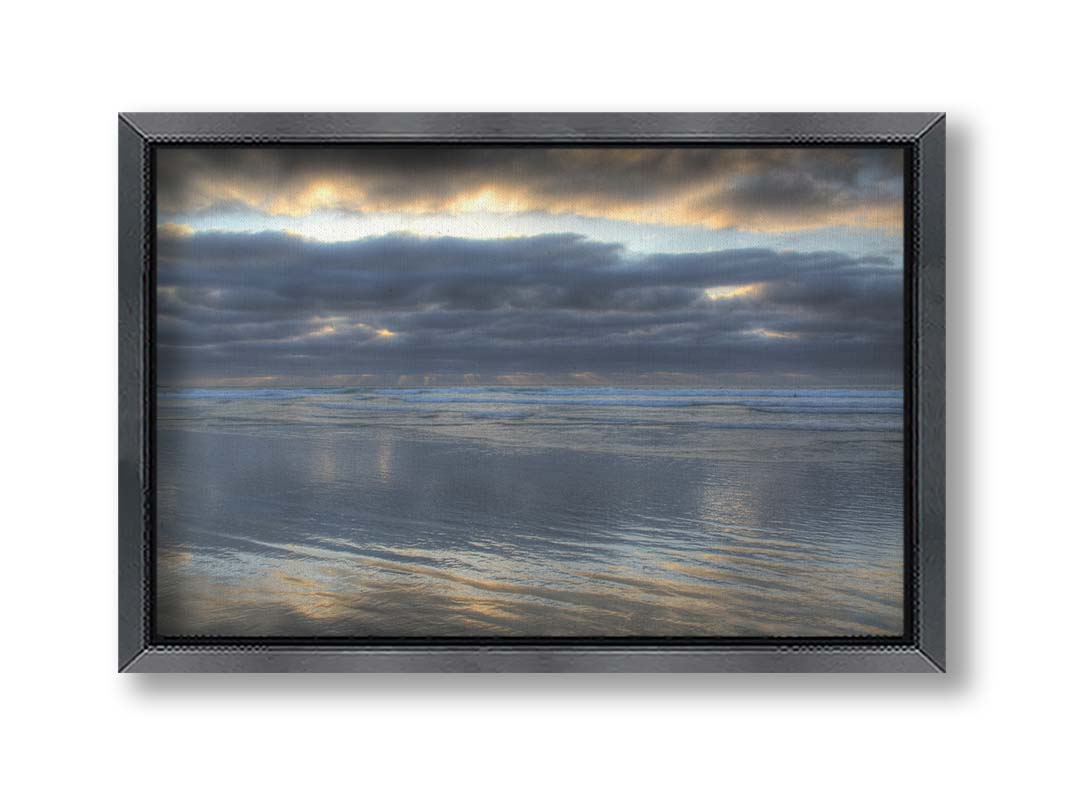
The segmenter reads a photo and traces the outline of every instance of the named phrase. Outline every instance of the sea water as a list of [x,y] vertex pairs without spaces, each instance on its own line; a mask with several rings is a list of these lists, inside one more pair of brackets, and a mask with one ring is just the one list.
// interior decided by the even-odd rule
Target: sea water
[[900,634],[903,620],[903,409],[900,389],[678,389],[579,387],[428,387],[377,389],[160,389],[158,420],[157,622],[163,635],[280,636],[880,636]]

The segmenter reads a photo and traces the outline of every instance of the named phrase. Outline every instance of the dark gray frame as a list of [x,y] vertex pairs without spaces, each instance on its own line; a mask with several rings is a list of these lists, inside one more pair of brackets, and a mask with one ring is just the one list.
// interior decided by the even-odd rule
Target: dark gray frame
[[[121,672],[435,672],[439,671],[712,672],[945,672],[945,115],[937,113],[847,114],[204,114],[136,113],[119,115],[119,666]],[[911,628],[900,644],[778,642],[651,646],[533,645],[426,646],[246,645],[191,644],[161,645],[151,640],[150,613],[152,575],[154,355],[152,337],[154,313],[154,219],[152,176],[154,147],[161,144],[276,144],[314,142],[575,142],[624,143],[896,144],[910,151],[907,315],[910,320],[908,413],[910,420],[910,529]]]

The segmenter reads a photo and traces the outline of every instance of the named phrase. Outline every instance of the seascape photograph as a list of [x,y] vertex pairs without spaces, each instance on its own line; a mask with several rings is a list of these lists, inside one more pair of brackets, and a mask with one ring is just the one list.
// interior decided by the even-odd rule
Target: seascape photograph
[[157,154],[156,217],[156,627],[163,637],[895,637],[904,630],[904,164],[900,148],[412,146],[363,145],[318,147],[161,147]]

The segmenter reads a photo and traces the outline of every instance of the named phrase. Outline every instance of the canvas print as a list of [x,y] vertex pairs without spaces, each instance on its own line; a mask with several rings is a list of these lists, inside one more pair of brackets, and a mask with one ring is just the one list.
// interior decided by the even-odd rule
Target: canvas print
[[904,167],[902,150],[890,147],[420,146],[159,147],[156,156],[156,441],[155,626],[162,637],[893,637],[904,632]]

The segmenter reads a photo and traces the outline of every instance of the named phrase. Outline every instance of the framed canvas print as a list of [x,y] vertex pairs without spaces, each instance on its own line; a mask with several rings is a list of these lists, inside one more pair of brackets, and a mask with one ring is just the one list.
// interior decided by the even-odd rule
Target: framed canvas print
[[131,671],[944,671],[944,116],[917,114],[399,114],[126,114],[119,116],[120,394],[119,669]]

